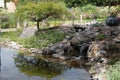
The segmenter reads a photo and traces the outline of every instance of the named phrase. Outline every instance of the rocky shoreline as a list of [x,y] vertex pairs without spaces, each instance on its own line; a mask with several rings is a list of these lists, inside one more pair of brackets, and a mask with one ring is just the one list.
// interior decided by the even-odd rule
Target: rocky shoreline
[[[80,63],[77,65],[80,65],[82,61],[80,60],[84,60],[86,62],[81,65],[92,66],[88,71],[93,76],[93,80],[106,80],[103,76],[107,69],[108,57],[113,55],[110,54],[110,50],[118,49],[118,53],[115,54],[118,54],[120,50],[119,51],[120,43],[120,27],[117,26],[113,27],[109,27],[105,25],[101,25],[101,27],[97,27],[92,25],[86,26],[88,27],[82,26],[83,27],[76,25],[73,27],[68,27],[66,31],[64,28],[63,32],[64,31],[69,34],[63,41],[48,45],[48,46],[41,49],[29,48],[31,49],[26,48],[22,48],[24,47],[13,41],[5,41],[1,43],[1,44],[5,45],[9,47],[11,47],[18,50],[28,52],[35,54],[41,55],[44,56],[52,56],[53,58],[57,58],[64,61],[70,60],[71,62],[71,63],[75,64]],[[64,64],[66,64],[65,62]]]

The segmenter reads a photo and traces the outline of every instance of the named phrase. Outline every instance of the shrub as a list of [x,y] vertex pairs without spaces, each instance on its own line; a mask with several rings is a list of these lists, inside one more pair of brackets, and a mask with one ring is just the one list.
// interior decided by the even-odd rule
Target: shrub
[[6,13],[0,13],[1,23],[1,28],[4,28],[2,29],[7,28],[12,28],[16,27],[16,21],[14,17],[14,14]]

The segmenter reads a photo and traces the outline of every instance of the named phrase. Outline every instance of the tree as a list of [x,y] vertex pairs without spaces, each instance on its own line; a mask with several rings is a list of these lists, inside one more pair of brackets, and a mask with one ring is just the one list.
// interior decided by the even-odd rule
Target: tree
[[114,6],[120,4],[120,0],[90,0],[89,2],[94,5],[99,6]]
[[65,4],[66,2],[67,7],[71,8],[72,7],[84,6],[84,5],[88,4],[89,0],[64,0]]
[[39,22],[50,17],[52,18],[56,18],[54,19],[58,18],[62,18],[62,17],[67,11],[66,5],[61,2],[41,2],[39,3],[28,3],[25,5],[21,6],[17,9],[16,14],[17,19],[22,20],[26,19],[30,19],[37,22],[37,27],[39,31]]
[[[120,5],[120,0],[92,0],[88,1],[93,5],[100,6],[108,6],[108,13],[110,13],[110,15],[117,15],[117,14],[119,11],[119,6],[117,5]],[[113,8],[115,9],[112,11],[112,13],[110,8],[113,6],[117,6]]]
[[69,7],[74,7],[83,6],[87,4],[90,4],[98,6],[112,6],[120,4],[120,0],[64,0],[64,1],[67,5]]

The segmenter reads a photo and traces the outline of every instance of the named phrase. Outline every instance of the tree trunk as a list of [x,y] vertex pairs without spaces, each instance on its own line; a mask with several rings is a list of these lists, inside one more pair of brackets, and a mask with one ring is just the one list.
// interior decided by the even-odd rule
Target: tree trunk
[[37,20],[37,29],[40,30],[39,27],[39,22],[41,21]]
[[72,18],[72,26],[74,26],[74,20],[75,20],[73,15]]
[[4,7],[6,10],[6,0],[4,0]]
[[16,7],[17,5],[19,0],[13,0],[15,4]]

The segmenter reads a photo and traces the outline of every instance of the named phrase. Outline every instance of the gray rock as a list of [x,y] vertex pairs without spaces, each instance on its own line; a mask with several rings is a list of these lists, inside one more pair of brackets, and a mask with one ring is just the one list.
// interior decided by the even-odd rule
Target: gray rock
[[103,57],[104,54],[106,54],[106,51],[103,49],[107,46],[104,45],[104,41],[99,41],[101,42],[92,42],[92,43],[89,48],[88,51],[88,57],[90,58],[94,58],[92,59],[96,58]]
[[38,54],[42,54],[42,51],[40,50],[37,51]]
[[58,58],[64,60],[66,59],[64,55],[63,57],[61,54],[53,54],[52,56],[56,58]]
[[31,48],[30,51],[32,53],[37,53],[38,52],[37,49],[33,48]]

